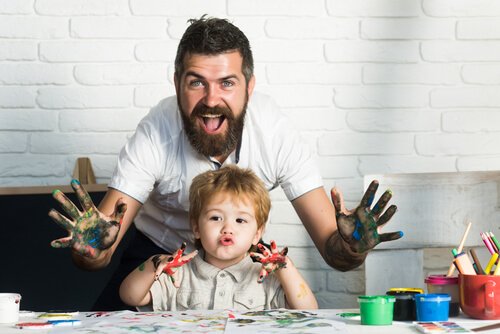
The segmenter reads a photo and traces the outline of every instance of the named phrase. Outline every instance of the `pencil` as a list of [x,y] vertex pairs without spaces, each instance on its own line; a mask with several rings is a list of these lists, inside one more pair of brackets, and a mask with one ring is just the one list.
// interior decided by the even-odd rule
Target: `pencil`
[[[470,230],[472,223],[473,222],[469,222],[464,233],[459,245],[457,248],[457,253],[461,253],[463,249],[464,244]],[[453,262],[452,262],[446,276],[449,277],[453,275],[455,268],[455,266]]]
[[469,252],[473,259],[473,263],[475,266],[476,271],[477,269],[477,274],[482,275],[480,274],[485,274],[484,270],[483,270],[479,260],[476,253],[474,249],[471,248],[469,251]]
[[498,253],[493,253],[484,271],[485,271],[486,274],[489,275],[495,263],[498,258]]
[[483,241],[483,242],[487,248],[490,253],[491,254],[492,254],[496,253],[493,248],[493,247],[490,242],[488,237],[484,234],[486,233],[481,232],[480,235]]
[[499,242],[491,231],[489,233],[490,238],[493,242],[497,249],[497,253],[500,249],[500,244]]

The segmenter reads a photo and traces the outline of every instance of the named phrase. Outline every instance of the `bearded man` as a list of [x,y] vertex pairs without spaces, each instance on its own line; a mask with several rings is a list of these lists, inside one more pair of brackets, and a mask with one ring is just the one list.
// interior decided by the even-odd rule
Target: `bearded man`
[[116,169],[111,179],[107,193],[97,209],[77,180],[71,182],[83,207],[83,213],[60,192],[54,192],[54,196],[71,220],[54,210],[48,214],[58,223],[69,231],[69,236],[52,242],[52,247],[71,247],[74,262],[81,268],[95,270],[107,266],[126,231],[134,223],[138,231],[122,258],[120,266],[93,309],[101,311],[125,309],[118,296],[119,285],[125,276],[152,255],[164,253],[174,254],[183,241],[187,241],[187,250],[194,250],[194,239],[188,219],[188,194],[192,178],[200,173],[229,164],[252,169],[264,183],[268,190],[281,186],[325,261],[334,268],[345,271],[361,265],[368,252],[380,242],[398,239],[403,235],[399,232],[378,234],[379,228],[389,220],[397,209],[393,205],[383,212],[392,194],[386,191],[374,207],[370,209],[377,186],[376,182],[370,186],[359,207],[352,211],[345,210],[340,192],[332,189],[333,206],[323,187],[322,179],[308,146],[269,97],[254,92],[255,81],[253,59],[248,39],[235,25],[224,19],[202,17],[191,21],[179,44],[175,62],[174,80],[176,95],[162,100],[142,119],[135,132],[120,153]]

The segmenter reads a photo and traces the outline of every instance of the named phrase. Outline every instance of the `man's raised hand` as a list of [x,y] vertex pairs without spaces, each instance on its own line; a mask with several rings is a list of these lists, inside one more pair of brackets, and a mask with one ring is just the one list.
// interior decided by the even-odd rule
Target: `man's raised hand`
[[393,193],[389,190],[385,191],[376,204],[371,208],[375,195],[379,185],[378,181],[374,180],[370,184],[363,197],[359,206],[353,210],[347,210],[344,205],[342,194],[334,187],[331,191],[331,195],[333,203],[335,207],[338,230],[341,236],[350,246],[352,250],[358,253],[364,253],[370,250],[381,242],[389,241],[398,239],[403,236],[403,232],[379,233],[379,229],[389,221],[395,213],[397,209],[396,205],[391,205],[384,213],[383,211],[391,198]]
[[116,203],[114,213],[110,216],[106,216],[97,209],[90,196],[78,180],[72,180],[71,185],[74,190],[83,210],[81,210],[59,190],[53,191],[53,196],[60,205],[68,217],[65,216],[53,209],[49,211],[49,215],[55,222],[68,231],[68,236],[51,241],[51,246],[55,248],[64,248],[71,247],[74,251],[83,256],[91,258],[97,258],[103,250],[110,248],[116,241],[121,225],[121,221],[127,208],[126,204],[120,199]]

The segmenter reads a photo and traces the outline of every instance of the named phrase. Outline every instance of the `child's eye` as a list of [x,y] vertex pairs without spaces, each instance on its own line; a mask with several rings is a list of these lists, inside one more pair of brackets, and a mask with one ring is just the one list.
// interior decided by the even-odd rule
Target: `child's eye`
[[246,220],[241,218],[237,218],[236,221],[238,223],[246,223]]
[[213,216],[209,218],[209,220],[216,221],[220,221],[223,219],[219,216]]

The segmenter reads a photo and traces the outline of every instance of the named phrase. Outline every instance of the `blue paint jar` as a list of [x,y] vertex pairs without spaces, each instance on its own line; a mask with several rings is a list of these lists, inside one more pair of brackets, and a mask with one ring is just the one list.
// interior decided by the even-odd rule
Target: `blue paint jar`
[[449,315],[449,311],[451,296],[448,294],[418,294],[414,296],[415,301],[417,321],[448,321]]

